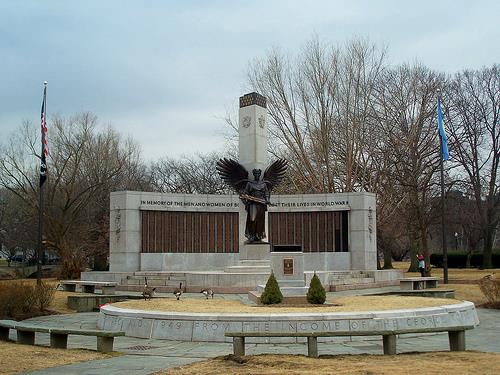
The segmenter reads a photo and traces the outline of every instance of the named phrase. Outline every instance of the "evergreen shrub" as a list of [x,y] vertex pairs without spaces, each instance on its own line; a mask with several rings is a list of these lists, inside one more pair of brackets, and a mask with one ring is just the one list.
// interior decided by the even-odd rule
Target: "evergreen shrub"
[[307,295],[307,301],[311,304],[324,304],[326,300],[326,292],[319,279],[315,272],[311,280]]
[[283,296],[280,289],[277,280],[272,272],[267,282],[264,290],[260,298],[261,302],[262,303],[267,305],[272,304],[277,304],[282,302]]

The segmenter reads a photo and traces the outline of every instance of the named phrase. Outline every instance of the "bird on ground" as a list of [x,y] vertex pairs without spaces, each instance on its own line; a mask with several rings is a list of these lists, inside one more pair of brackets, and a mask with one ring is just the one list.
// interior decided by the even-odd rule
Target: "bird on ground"
[[204,289],[202,289],[200,293],[202,293],[208,300],[209,296],[213,299],[214,295],[214,291],[212,289],[208,288]]
[[145,283],[144,288],[142,294],[144,298],[144,300],[151,299],[156,289],[157,288],[152,288],[148,286],[147,277],[145,277]]
[[182,282],[181,282],[178,289],[175,289],[173,293],[176,297],[177,300],[179,300],[183,292],[182,289]]

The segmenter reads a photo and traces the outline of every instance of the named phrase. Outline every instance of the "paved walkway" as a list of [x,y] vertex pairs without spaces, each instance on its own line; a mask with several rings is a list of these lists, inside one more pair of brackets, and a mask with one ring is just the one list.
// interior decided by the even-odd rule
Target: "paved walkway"
[[[74,374],[83,375],[113,375],[150,374],[165,368],[171,368],[214,357],[232,353],[232,343],[216,343],[188,342],[122,337],[117,337],[115,341],[114,349],[124,355],[102,360],[90,361],[31,372],[28,374],[47,375],[70,375]],[[477,309],[480,325],[474,329],[466,332],[466,341],[467,349],[489,352],[500,352],[500,310]],[[375,340],[340,341],[333,343],[318,343],[319,354],[382,354],[382,339]],[[422,336],[410,335],[399,336],[397,344],[398,353],[420,351],[449,350],[447,333]],[[97,313],[73,314],[41,317],[32,319],[32,323],[45,323],[55,326],[90,328],[96,328]],[[270,353],[307,354],[307,344],[246,344],[246,354]],[[69,335],[68,348],[85,348],[96,350],[96,337],[74,336]],[[37,343],[49,345],[49,334],[37,334]],[[335,294],[363,294],[359,291],[350,291]],[[230,296],[226,298],[244,298],[244,296]],[[15,339],[15,332],[11,332],[11,338]],[[368,291],[364,293],[369,294],[376,290]]]

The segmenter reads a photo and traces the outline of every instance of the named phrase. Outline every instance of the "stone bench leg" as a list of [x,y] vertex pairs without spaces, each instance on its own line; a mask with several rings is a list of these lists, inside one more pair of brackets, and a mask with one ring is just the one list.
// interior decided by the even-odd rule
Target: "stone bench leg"
[[55,348],[59,348],[66,349],[67,347],[68,335],[66,334],[61,334],[51,333],[50,336],[50,347]]
[[431,280],[426,282],[426,288],[437,288],[438,284],[439,283],[435,280]]
[[82,289],[84,293],[94,293],[95,291],[95,286],[93,285],[82,285]]
[[99,337],[98,335],[97,340],[97,350],[104,353],[110,352],[114,351],[113,350],[114,337]]
[[9,338],[10,328],[6,327],[0,327],[0,340],[7,341]]
[[76,285],[74,284],[62,284],[63,291],[75,292],[76,290]]
[[465,331],[463,330],[461,331],[450,331],[448,332],[449,340],[450,351],[465,351]]
[[233,351],[235,356],[244,356],[245,354],[245,337],[233,337]]
[[317,337],[311,336],[309,337],[307,337],[308,351],[308,356],[311,357],[317,358],[318,356]]
[[102,290],[102,294],[109,295],[114,295],[115,293],[115,287],[113,286],[104,286],[100,289]]
[[21,344],[23,344],[34,345],[35,341],[35,332],[27,331],[19,331],[18,329],[17,334],[17,342]]
[[384,355],[395,355],[396,353],[396,335],[383,335],[383,349]]

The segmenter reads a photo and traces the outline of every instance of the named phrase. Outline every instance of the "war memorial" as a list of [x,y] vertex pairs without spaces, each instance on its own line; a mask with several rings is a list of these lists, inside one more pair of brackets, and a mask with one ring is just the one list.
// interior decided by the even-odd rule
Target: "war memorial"
[[[110,272],[83,272],[82,280],[117,281],[123,290],[140,290],[146,275],[151,284],[167,292],[182,282],[186,291],[195,290],[208,286],[220,292],[244,292],[253,290],[266,281],[272,269],[279,278],[280,286],[303,286],[315,271],[328,290],[337,290],[345,285],[366,284],[388,285],[396,283],[400,276],[398,271],[376,271],[376,196],[368,192],[332,194],[272,195],[263,216],[262,230],[267,237],[253,243],[245,236],[247,215],[245,205],[238,194],[222,195],[169,194],[137,191],[120,191],[111,194],[110,211]],[[272,163],[267,158],[268,130],[266,98],[255,92],[241,97],[239,101],[239,164],[251,174],[255,168],[264,171]]]
[[[173,291],[180,283],[179,292],[199,292],[203,287],[219,293],[248,293],[249,299],[257,302],[270,273],[274,273],[284,297],[290,300],[304,298],[313,273],[317,274],[328,291],[334,291],[338,288],[372,287],[399,284],[400,271],[376,271],[376,203],[374,194],[363,192],[357,193],[305,195],[273,195],[271,190],[282,181],[287,168],[287,160],[279,159],[271,162],[267,160],[267,136],[266,99],[255,92],[240,97],[239,130],[239,160],[221,159],[214,168],[237,195],[188,195],[125,191],[111,194],[110,272],[82,272],[82,280],[116,282],[121,290],[141,291],[144,287],[144,280],[159,291]],[[397,335],[408,333],[448,332],[450,350],[465,350],[465,330],[474,328],[479,322],[473,302],[458,302],[439,306],[381,311],[344,312],[316,312],[306,309],[300,313],[283,313],[278,310],[264,313],[161,311],[134,309],[112,304],[101,306],[97,325],[99,329],[121,331],[131,337],[186,341],[233,342],[234,355],[245,355],[245,341],[252,343],[286,343],[307,342],[308,356],[318,357],[318,341],[351,340],[357,336],[382,338],[384,354],[395,354]]]

